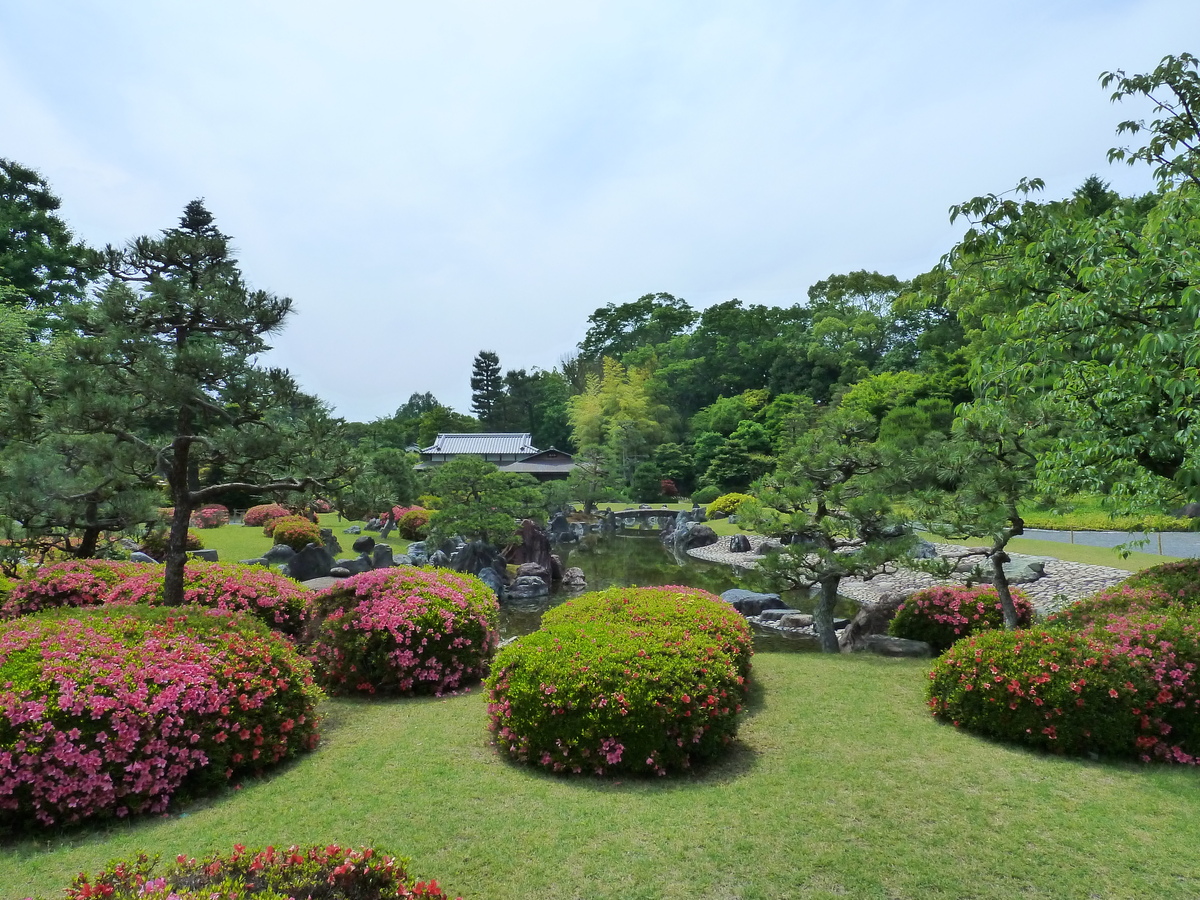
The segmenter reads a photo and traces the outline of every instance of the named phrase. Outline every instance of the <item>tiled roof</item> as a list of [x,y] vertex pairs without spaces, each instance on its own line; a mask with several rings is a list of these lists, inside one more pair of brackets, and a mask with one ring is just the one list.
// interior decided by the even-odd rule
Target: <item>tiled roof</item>
[[531,444],[531,433],[447,433],[438,435],[436,442],[431,446],[420,451],[426,454],[479,454],[496,455],[500,454],[525,455],[537,453],[538,449]]

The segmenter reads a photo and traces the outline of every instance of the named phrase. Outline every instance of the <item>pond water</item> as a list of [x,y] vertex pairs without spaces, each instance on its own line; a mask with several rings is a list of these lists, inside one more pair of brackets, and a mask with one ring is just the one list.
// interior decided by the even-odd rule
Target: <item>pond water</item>
[[[604,538],[589,534],[579,544],[562,544],[555,549],[566,567],[578,566],[586,574],[588,591],[624,586],[656,586],[674,584],[699,588],[717,595],[733,587],[759,591],[772,591],[756,570],[737,568],[690,558],[682,563],[654,537],[619,536]],[[529,633],[538,628],[544,611],[576,595],[557,590],[548,598],[515,604],[507,602],[501,607],[500,626],[502,639]],[[756,651],[812,651],[816,649],[811,641],[795,638],[774,630],[753,625]],[[816,600],[805,591],[783,591],[780,597],[792,608],[811,613]],[[857,608],[852,600],[844,599],[836,607],[835,615],[851,617]]]

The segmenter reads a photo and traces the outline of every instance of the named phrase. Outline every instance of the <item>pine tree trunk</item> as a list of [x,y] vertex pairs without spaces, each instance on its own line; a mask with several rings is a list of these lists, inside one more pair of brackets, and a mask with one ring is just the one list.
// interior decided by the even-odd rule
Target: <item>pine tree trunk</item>
[[174,504],[174,511],[167,546],[165,564],[163,604],[169,606],[181,606],[184,602],[184,568],[186,561],[186,547],[192,504],[190,488],[189,445],[184,442],[176,441],[168,478]]
[[1009,556],[1001,549],[995,549],[990,558],[993,574],[992,582],[996,590],[1000,600],[1004,622],[1006,630],[1015,630],[1018,626],[1017,615],[1006,575],[1003,568],[1004,563],[1009,561]]
[[[74,550],[74,557],[81,559],[91,559],[95,554],[102,529],[94,524],[87,524],[83,530],[80,545]],[[95,522],[98,512],[98,503],[93,500],[87,502],[85,508],[85,521],[89,523]]]
[[834,628],[834,619],[833,612],[838,600],[838,591],[841,575],[820,580],[820,591],[816,608],[813,615],[814,623],[821,645],[822,651],[828,653],[839,653],[838,638]]

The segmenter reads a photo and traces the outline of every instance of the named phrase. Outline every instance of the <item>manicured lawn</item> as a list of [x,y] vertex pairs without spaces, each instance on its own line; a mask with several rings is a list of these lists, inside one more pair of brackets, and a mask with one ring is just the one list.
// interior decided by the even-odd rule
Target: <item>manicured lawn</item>
[[[243,559],[259,558],[272,547],[272,538],[263,534],[261,527],[249,527],[241,525],[228,525],[214,529],[196,529],[205,548],[216,549],[222,562],[236,562]],[[336,513],[319,516],[322,527],[332,528],[347,556],[354,555],[351,546],[357,536],[344,534],[344,529],[352,525],[363,526],[364,522],[339,519]],[[387,540],[397,554],[402,553],[410,542],[401,538],[393,531]],[[375,538],[376,542],[380,542],[379,532],[363,532]]]
[[140,850],[170,856],[228,848],[233,844],[377,844],[411,857],[415,871],[468,898],[688,898],[866,897],[871,898],[1180,898],[1200,895],[1200,857],[1190,851],[1200,840],[1200,773],[1192,769],[1058,759],[982,741],[931,720],[922,706],[926,663],[864,657],[764,654],[754,660],[761,687],[737,745],[727,762],[699,776],[645,781],[563,780],[499,760],[486,741],[484,701],[478,692],[454,698],[387,702],[329,702],[325,741],[315,753],[274,776],[167,817],[0,846],[2,896],[56,895],[76,872]]
[[[1181,558],[1140,552],[1134,552],[1123,558],[1115,549],[1052,541],[1017,538],[1010,541],[1008,548],[1011,552],[1039,556],[1048,556],[1067,561],[1111,567],[1133,572],[1170,562],[1177,561]],[[971,541],[954,541],[924,533],[926,539],[941,543],[954,543],[964,546],[984,545],[986,541],[982,539]]]

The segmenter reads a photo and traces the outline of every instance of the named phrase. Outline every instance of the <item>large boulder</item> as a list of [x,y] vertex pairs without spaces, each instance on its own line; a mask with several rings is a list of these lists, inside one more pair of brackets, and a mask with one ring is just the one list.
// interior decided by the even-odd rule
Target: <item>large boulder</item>
[[522,521],[519,533],[519,540],[506,547],[503,552],[504,557],[509,564],[521,565],[527,563],[533,563],[543,567],[548,574],[551,570],[551,542],[549,536],[532,520],[526,519]]
[[494,547],[482,541],[476,540],[463,546],[453,554],[451,564],[456,571],[474,575],[485,568],[491,568],[499,573],[506,570],[506,561],[504,556]]
[[418,566],[427,564],[429,555],[426,542],[422,541],[411,542],[405,554],[410,558],[412,564]]
[[685,551],[718,543],[719,538],[713,529],[708,525],[696,523],[687,523],[682,532],[676,531],[674,545],[676,549]]
[[392,567],[396,565],[393,555],[393,550],[391,546],[387,544],[381,543],[374,546],[371,552],[371,565],[373,569]]
[[729,545],[729,552],[742,553],[749,552],[753,549],[748,537],[743,534],[730,536]]
[[297,555],[297,551],[285,544],[276,544],[263,554],[263,558],[270,564],[274,565],[287,563]]
[[[334,557],[326,548],[310,543],[302,551],[295,553],[287,562],[284,568],[284,574],[298,581],[306,581],[317,578],[329,576],[331,570],[336,564]],[[270,558],[270,551],[265,558]],[[277,545],[273,550],[277,549],[281,545]]]
[[525,600],[548,596],[549,588],[545,580],[538,576],[529,575],[518,577],[506,592],[506,600]]
[[322,528],[320,531],[322,543],[331,553],[336,556],[344,552],[338,540],[333,533],[332,528]]
[[743,589],[731,589],[721,593],[721,598],[744,616],[751,617],[760,615],[764,610],[786,608],[785,604],[777,593],[760,593]]
[[1200,503],[1195,502],[1191,502],[1180,508],[1171,512],[1171,516],[1182,517],[1190,517],[1195,518],[1200,517]]
[[477,573],[477,577],[491,588],[499,601],[503,601],[505,597],[506,589],[505,579],[493,568],[489,566],[482,569]]
[[364,553],[370,553],[376,545],[375,539],[369,535],[363,535],[355,540],[352,545],[353,552],[361,554]]
[[145,553],[140,551],[133,551],[130,555],[130,561],[135,563],[150,564],[157,564],[159,561]]
[[355,558],[344,558],[335,561],[335,567],[339,567],[348,571],[352,576],[373,570],[371,561],[365,554]]
[[576,591],[585,589],[587,587],[585,574],[581,568],[577,567],[570,567],[565,570],[562,581],[563,586],[569,590]]
[[862,605],[856,615],[846,627],[839,638],[839,648],[843,651],[855,651],[863,649],[865,638],[870,635],[886,634],[890,621],[895,618],[898,608],[906,600],[906,595],[899,593],[885,593],[872,603]]
[[928,658],[933,654],[930,646],[927,642],[896,637],[885,634],[871,634],[863,636],[861,650],[879,655],[891,657]]
[[219,562],[219,555],[217,549],[200,549],[202,550],[188,551],[188,556],[191,558],[211,562]]

